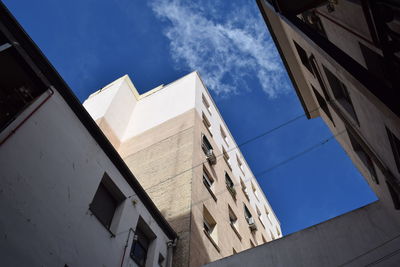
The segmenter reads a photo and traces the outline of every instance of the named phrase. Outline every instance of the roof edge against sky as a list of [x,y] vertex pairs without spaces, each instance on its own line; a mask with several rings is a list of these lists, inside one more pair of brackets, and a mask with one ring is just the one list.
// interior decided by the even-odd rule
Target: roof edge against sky
[[160,227],[171,240],[177,238],[177,234],[172,228],[152,201],[120,156],[89,114],[82,105],[79,100],[53,66],[42,52],[25,31],[16,19],[1,0],[0,1],[0,22],[9,30],[11,30],[13,37],[19,41],[18,43],[24,50],[28,52],[30,58],[34,61],[36,65],[63,98],[80,121],[115,166],[143,203]]
[[267,16],[262,3],[265,0],[256,0],[257,4],[258,7],[264,19],[266,25],[273,40],[281,58],[290,79],[297,95],[308,119],[312,118],[302,96],[300,92],[300,90],[294,78],[294,76],[292,72],[289,67],[288,63],[284,55],[281,47],[278,41],[274,31],[269,20],[268,16]]

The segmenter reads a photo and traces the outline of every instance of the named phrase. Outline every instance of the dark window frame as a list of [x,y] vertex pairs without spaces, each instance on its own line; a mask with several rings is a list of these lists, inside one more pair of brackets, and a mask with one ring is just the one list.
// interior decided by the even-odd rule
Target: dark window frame
[[379,184],[379,182],[376,171],[373,161],[369,155],[365,150],[358,140],[356,136],[347,128],[348,138],[349,136],[350,143],[353,149],[362,163],[369,172],[371,176],[373,181],[377,184]]
[[400,174],[400,140],[397,136],[393,134],[394,133],[387,128],[389,127],[385,127],[386,129],[392,152],[396,165],[398,171]]
[[334,126],[335,126],[332,115],[329,109],[329,107],[326,100],[324,98],[314,87],[315,86],[311,85],[313,91],[315,96],[316,96],[317,101],[319,106],[319,108],[321,108],[330,120]]
[[44,93],[49,89],[48,83],[40,77],[34,67],[20,52],[17,48],[9,43],[0,44],[1,49],[0,51],[1,65],[5,64],[7,67],[3,69],[0,79],[0,85],[1,89],[0,94],[0,132],[7,128],[11,123]]
[[135,231],[135,233],[130,252],[130,256],[133,261],[140,267],[144,267],[146,264],[148,254],[152,243],[156,238],[156,236],[145,222],[141,216],[139,219]]
[[[89,205],[89,209],[91,212],[104,227],[114,236],[114,233],[110,230],[115,217],[115,214],[117,210],[126,198],[110,178],[107,173],[104,173],[101,181],[93,197],[92,201]],[[110,209],[107,214],[105,207]],[[110,205],[107,207],[108,203]]]
[[314,75],[312,67],[310,63],[309,58],[306,51],[295,41],[293,39],[293,42],[295,46],[297,53],[303,65],[310,73]]
[[359,126],[359,120],[349,93],[347,86],[335,75],[327,68],[323,65],[323,68],[329,85],[331,89],[331,91],[334,97],[339,104],[351,117]]

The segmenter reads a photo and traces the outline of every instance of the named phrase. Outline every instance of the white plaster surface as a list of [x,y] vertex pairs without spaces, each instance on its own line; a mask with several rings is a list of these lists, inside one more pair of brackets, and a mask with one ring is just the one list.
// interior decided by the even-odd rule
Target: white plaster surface
[[[57,92],[24,123],[0,148],[0,209],[2,213],[0,217],[0,266],[75,266],[120,266],[129,228],[135,228],[140,215],[158,237],[151,244],[146,266],[158,266],[157,261],[159,253],[166,255],[168,239],[147,209],[135,195],[132,189],[96,142]],[[118,209],[112,224],[112,231],[116,236],[112,238],[107,229],[89,212],[89,206],[101,180],[105,171],[126,197],[133,196],[124,201]],[[126,252],[124,266],[136,266],[129,256],[133,237],[131,233]],[[133,205],[131,200],[136,200],[137,204]]]

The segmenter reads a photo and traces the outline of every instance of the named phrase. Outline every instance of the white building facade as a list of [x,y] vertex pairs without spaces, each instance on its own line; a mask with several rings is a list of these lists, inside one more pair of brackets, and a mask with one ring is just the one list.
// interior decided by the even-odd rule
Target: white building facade
[[176,241],[176,234],[169,225],[108,141],[70,90],[2,4],[0,4],[0,78],[1,86],[0,101],[1,105],[0,126],[0,224],[0,256],[1,266],[171,266],[172,258],[172,249]]

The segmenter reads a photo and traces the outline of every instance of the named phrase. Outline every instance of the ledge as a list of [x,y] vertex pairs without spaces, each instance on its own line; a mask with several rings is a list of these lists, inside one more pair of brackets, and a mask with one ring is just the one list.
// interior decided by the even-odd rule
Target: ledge
[[219,247],[215,241],[213,239],[204,228],[203,231],[207,237],[211,242],[218,252],[220,253],[221,251]]

